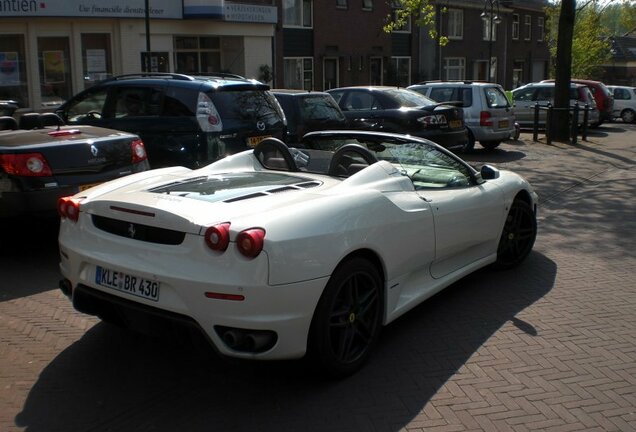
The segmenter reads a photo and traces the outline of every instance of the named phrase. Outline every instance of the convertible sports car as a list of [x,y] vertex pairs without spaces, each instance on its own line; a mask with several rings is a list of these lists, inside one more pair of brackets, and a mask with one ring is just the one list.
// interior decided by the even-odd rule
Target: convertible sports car
[[251,150],[227,157],[198,170],[174,167],[134,174],[59,200],[61,288],[78,310],[135,329],[153,328],[163,322],[187,324],[201,331],[222,355],[255,359],[281,359],[309,357],[332,376],[344,376],[357,370],[369,356],[381,328],[464,275],[490,264],[507,269],[518,264],[531,252],[536,234],[536,193],[522,177],[487,165],[477,171],[444,148],[425,139],[386,133],[345,131],[307,133],[300,148],[289,148],[277,139],[266,139]]

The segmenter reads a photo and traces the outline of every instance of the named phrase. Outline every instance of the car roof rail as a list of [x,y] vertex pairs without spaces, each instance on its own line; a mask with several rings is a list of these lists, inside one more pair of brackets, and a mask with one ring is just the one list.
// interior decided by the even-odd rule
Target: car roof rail
[[231,73],[217,72],[207,74],[203,75],[194,75],[193,78],[196,79],[207,79],[224,78],[222,79],[229,78],[236,79],[245,80],[246,78],[240,75]]
[[104,80],[104,82],[111,81],[130,79],[143,78],[169,78],[177,80],[189,81],[193,81],[195,79],[193,77],[188,75],[182,74],[173,73],[157,72],[144,72],[140,73],[135,73],[119,75]]

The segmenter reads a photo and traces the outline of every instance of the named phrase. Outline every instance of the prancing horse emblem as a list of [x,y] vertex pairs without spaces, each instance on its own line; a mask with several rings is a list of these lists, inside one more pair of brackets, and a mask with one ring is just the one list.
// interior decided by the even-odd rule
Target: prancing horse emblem
[[130,238],[134,238],[136,233],[135,227],[134,224],[130,223],[128,227],[128,234]]

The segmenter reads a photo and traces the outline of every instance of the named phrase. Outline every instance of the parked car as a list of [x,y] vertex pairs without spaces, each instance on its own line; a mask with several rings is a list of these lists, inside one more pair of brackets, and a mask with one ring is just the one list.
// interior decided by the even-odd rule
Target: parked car
[[[383,327],[459,278],[489,264],[508,269],[522,263],[535,242],[537,194],[521,176],[485,165],[479,172],[449,151],[428,140],[412,136],[362,131],[324,131],[305,134],[301,148],[291,149],[275,138],[264,140],[252,150],[232,155],[198,170],[176,167],[136,174],[60,200],[61,223],[59,239],[62,279],[59,286],[78,310],[133,328],[159,328],[162,322],[180,323],[204,333],[222,355],[247,359],[294,359],[308,354],[328,373],[340,377],[354,372],[366,361]],[[292,157],[298,151],[304,158]]]
[[463,110],[464,122],[468,131],[469,144],[467,148],[472,149],[478,140],[485,149],[494,149],[503,141],[515,135],[515,119],[514,110],[503,89],[499,84],[483,82],[461,81],[439,81],[422,83],[411,86],[407,88],[416,91],[438,102],[459,102]]
[[[573,83],[585,85],[589,88],[595,100],[597,109],[599,112],[599,117],[598,121],[590,125],[592,127],[597,127],[606,121],[611,121],[613,117],[613,110],[614,98],[612,94],[604,83],[598,81],[583,79],[573,79],[569,80]],[[541,82],[554,82],[554,80],[545,80]]]
[[[512,91],[516,118],[521,127],[533,127],[535,114],[535,105],[538,103],[540,107],[545,107],[549,104],[554,105],[555,82],[543,82],[526,84]],[[579,84],[571,84],[570,89],[570,108],[573,108],[576,103],[579,107],[579,114],[578,123],[583,125],[584,119],[584,108],[586,104],[589,107],[588,116],[588,127],[599,122],[599,115],[594,98],[590,90],[587,86]],[[539,127],[545,127],[547,115],[547,110],[541,109],[539,112]]]
[[266,137],[272,136],[282,138],[285,126],[283,113],[267,85],[234,75],[197,76],[152,73],[124,75],[108,79],[80,93],[61,106],[56,112],[70,125],[85,124],[127,131],[138,134],[146,145],[150,164],[154,168],[164,166],[181,165],[189,167],[199,167],[230,154],[248,149]]
[[408,134],[429,139],[449,149],[456,151],[466,151],[470,149],[468,135],[464,122],[462,109],[445,103],[438,103],[414,91],[401,88],[382,86],[371,86],[367,87],[358,86],[333,89],[326,91],[332,95],[342,110],[349,123],[351,129],[371,130],[376,131]]
[[[41,216],[55,215],[58,198],[79,192],[100,183],[149,169],[144,144],[137,135],[109,129],[87,126],[62,126],[59,118],[52,113],[44,114],[32,114],[21,117],[23,126],[29,123],[29,130],[19,129],[19,123],[12,117],[0,117],[0,157],[0,217],[14,217],[26,215]],[[57,121],[57,126],[43,126]]]
[[619,117],[626,123],[632,123],[636,122],[636,87],[622,86],[608,86],[608,89],[612,92],[614,100],[613,111],[613,117],[615,118]]
[[330,129],[347,129],[347,120],[336,102],[330,94],[325,92],[311,92],[304,90],[273,89],[272,93],[276,98],[280,104],[287,120],[287,130],[284,141],[288,144],[298,143],[306,133],[311,132]]

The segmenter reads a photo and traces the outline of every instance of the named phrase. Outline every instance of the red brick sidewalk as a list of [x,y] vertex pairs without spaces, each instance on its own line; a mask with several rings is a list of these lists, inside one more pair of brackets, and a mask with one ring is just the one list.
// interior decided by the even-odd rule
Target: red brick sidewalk
[[[159,340],[136,336],[77,313],[56,288],[57,262],[54,235],[7,233],[0,237],[0,408],[0,431],[407,431],[526,431],[627,431],[636,430],[636,173],[636,126],[615,124],[600,129],[578,145],[532,143],[528,134],[492,153],[478,150],[467,159],[517,170],[534,184],[541,198],[538,239],[532,256],[517,270],[508,272],[482,271],[461,281],[385,329],[378,348],[368,365],[355,376],[341,382],[324,382],[307,374],[301,363],[239,363],[223,361],[168,337]],[[39,242],[43,245],[34,253],[24,242]]]

